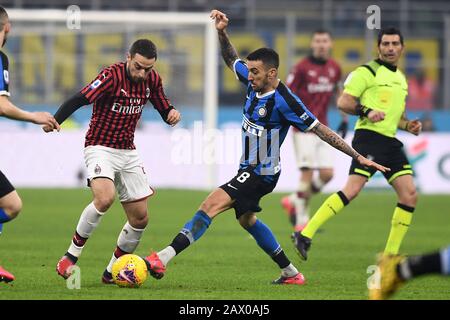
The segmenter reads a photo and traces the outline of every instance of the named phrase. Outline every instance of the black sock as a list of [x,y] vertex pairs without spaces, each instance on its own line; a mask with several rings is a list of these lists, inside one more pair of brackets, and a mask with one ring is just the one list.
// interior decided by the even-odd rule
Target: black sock
[[79,259],[68,252],[66,252],[65,256],[66,256],[75,264],[77,261]]
[[275,252],[275,254],[270,258],[274,259],[272,260],[277,263],[277,264],[280,268],[281,269],[285,268],[291,264],[290,260],[287,257],[282,249],[280,247],[280,251]]
[[170,246],[173,247],[177,255],[182,251],[186,249],[191,243],[188,237],[184,234],[180,232],[173,240]]
[[414,256],[408,257],[407,259],[397,266],[397,271],[401,278],[405,280],[420,276],[420,275],[436,273],[438,274],[442,273],[441,258],[439,251],[430,254]]

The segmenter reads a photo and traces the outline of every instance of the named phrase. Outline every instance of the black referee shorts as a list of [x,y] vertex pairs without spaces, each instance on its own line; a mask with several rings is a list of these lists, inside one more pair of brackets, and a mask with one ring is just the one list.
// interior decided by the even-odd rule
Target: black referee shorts
[[249,167],[238,171],[237,175],[228,182],[220,186],[231,198],[235,200],[233,207],[235,211],[236,219],[238,219],[244,214],[248,212],[259,212],[263,209],[259,205],[260,199],[267,194],[272,192],[276,185],[279,178],[280,173],[270,177],[257,175],[253,170],[253,167]]
[[1,198],[6,195],[15,190],[15,189],[13,186],[2,172],[0,170],[0,198]]
[[[411,165],[409,162],[403,149],[403,145],[398,139],[385,136],[370,130],[358,129],[355,133],[352,143],[352,147],[363,156],[380,164],[391,169],[391,171],[383,173],[384,176],[389,183],[391,183],[398,177],[404,175],[413,175],[413,170]],[[355,160],[353,160],[350,169],[349,174],[356,174],[364,176],[369,179],[376,171],[376,169],[365,167]]]

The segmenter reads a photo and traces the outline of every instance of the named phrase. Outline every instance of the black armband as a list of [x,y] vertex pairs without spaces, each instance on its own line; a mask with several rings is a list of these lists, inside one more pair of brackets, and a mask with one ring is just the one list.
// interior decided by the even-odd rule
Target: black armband
[[86,97],[85,97],[80,93],[79,92],[73,96],[62,104],[55,114],[54,117],[59,124],[60,124],[66,120],[69,116],[82,106],[90,104]]
[[356,107],[356,111],[359,116],[362,117],[368,117],[368,115],[373,109],[364,106],[360,104],[359,103]]

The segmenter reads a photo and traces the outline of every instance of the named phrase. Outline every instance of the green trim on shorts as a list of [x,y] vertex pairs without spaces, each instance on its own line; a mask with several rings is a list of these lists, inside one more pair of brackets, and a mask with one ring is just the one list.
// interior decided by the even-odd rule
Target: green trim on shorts
[[407,174],[412,175],[413,173],[413,171],[409,169],[407,170],[403,170],[399,171],[394,174],[389,178],[388,183],[390,183],[395,179],[400,176],[405,175],[409,175]]
[[402,168],[407,169],[412,169],[412,165],[408,164],[402,166],[404,167]]
[[357,168],[356,169],[355,167],[354,172],[367,177],[369,178],[371,177],[371,173],[367,171]]

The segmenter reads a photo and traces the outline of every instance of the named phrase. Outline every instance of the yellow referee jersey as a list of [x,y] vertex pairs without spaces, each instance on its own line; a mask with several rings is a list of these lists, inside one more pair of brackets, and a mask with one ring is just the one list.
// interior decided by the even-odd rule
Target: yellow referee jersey
[[371,130],[389,137],[395,137],[399,121],[405,109],[405,103],[408,87],[406,79],[403,73],[396,67],[377,59],[359,67],[349,74],[344,84],[344,92],[353,96],[359,99],[362,105],[385,113],[385,120],[374,123],[370,122],[366,117],[359,118],[355,126],[355,130],[360,129],[364,129]]

